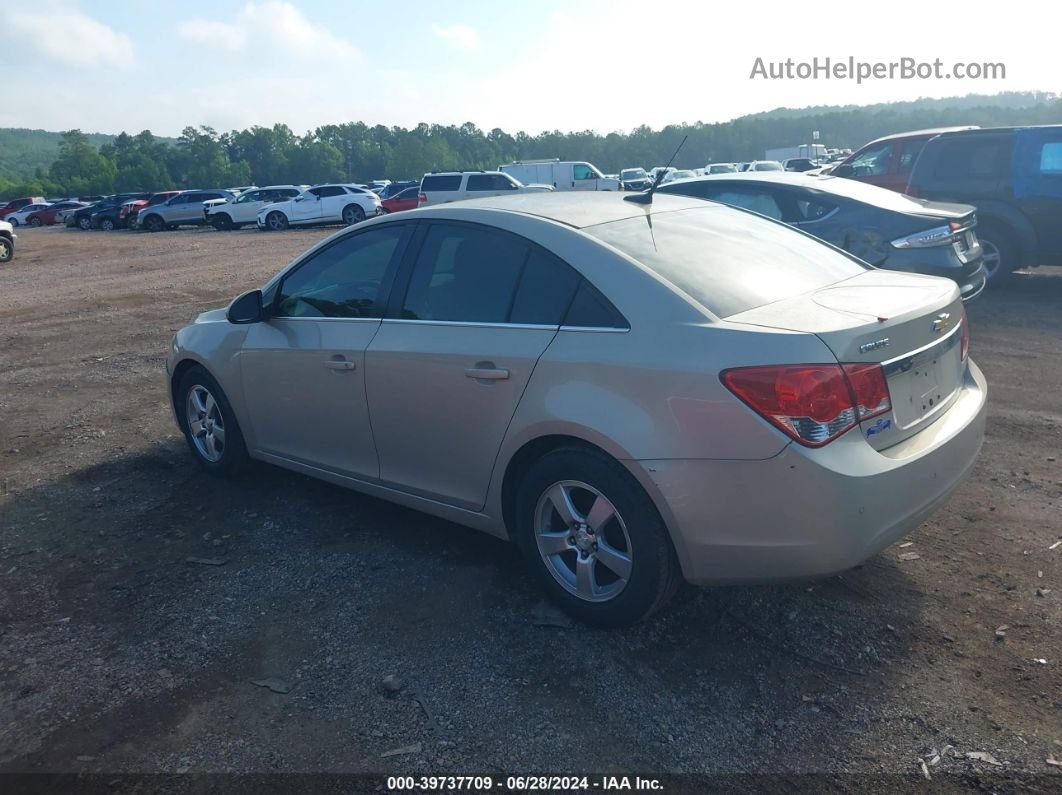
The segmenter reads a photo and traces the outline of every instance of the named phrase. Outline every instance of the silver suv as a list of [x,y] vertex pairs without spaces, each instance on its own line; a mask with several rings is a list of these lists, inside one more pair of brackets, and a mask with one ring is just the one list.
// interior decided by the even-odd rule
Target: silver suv
[[234,194],[227,190],[216,189],[214,190],[188,190],[178,194],[164,203],[142,209],[137,215],[137,226],[150,232],[158,232],[181,225],[201,225],[205,224],[204,201],[216,199],[235,200]]
[[425,174],[422,179],[420,189],[420,207],[466,199],[515,194],[521,192],[546,192],[555,190],[552,186],[540,185],[526,185],[508,174],[500,171],[471,171],[467,172],[442,172]]

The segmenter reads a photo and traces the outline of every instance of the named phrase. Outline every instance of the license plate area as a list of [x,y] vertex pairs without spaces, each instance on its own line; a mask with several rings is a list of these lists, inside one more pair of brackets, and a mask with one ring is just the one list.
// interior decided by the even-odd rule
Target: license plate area
[[962,377],[962,366],[960,346],[960,335],[957,330],[946,339],[924,350],[884,363],[885,373],[890,392],[895,424],[901,429],[906,430],[926,421],[947,407],[960,386]]

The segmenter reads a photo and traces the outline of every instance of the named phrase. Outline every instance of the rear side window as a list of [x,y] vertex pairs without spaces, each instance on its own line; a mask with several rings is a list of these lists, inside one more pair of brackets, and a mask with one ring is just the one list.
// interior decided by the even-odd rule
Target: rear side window
[[939,152],[933,174],[937,177],[947,179],[962,179],[976,177],[1002,177],[1008,175],[1010,164],[1010,139],[998,137],[990,138],[973,136],[966,138],[938,139]]
[[584,230],[645,265],[719,317],[727,317],[768,303],[808,292],[860,274],[870,267],[826,246],[814,238],[780,224],[727,208],[709,206],[653,215],[651,229],[644,218],[633,218],[589,227]]
[[421,181],[421,192],[436,191],[456,191],[460,189],[462,175],[425,175]]
[[496,174],[477,174],[469,176],[467,184],[467,190],[471,192],[478,191],[490,191],[515,190],[517,187],[515,183],[504,175]]
[[1048,143],[1044,143],[1041,149],[1040,158],[1039,171],[1044,174],[1062,174],[1062,142],[1052,142]]
[[580,278],[567,264],[544,252],[534,249],[528,255],[517,290],[508,322],[526,324],[559,325],[564,318]]
[[629,328],[629,324],[619,311],[591,285],[584,280],[580,284],[564,320],[564,325],[571,327],[594,328],[613,328],[624,329]]
[[768,191],[742,190],[727,190],[713,191],[709,190],[706,197],[715,201],[753,211],[776,220],[782,220],[782,211],[774,197]]

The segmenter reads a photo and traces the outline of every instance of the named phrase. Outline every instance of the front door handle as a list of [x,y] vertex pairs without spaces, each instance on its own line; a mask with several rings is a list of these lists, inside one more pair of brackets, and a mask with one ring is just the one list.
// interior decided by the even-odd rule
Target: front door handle
[[510,378],[510,372],[508,369],[489,367],[474,367],[465,370],[465,375],[470,378],[480,380],[504,380]]
[[356,369],[356,365],[354,362],[341,358],[334,358],[323,362],[324,366],[329,369],[339,371],[350,371]]

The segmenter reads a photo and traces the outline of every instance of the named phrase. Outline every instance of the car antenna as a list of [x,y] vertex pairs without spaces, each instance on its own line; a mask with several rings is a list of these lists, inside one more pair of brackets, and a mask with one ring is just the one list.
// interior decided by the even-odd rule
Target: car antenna
[[654,192],[662,181],[680,151],[688,138],[688,134],[682,140],[667,164],[657,175],[652,185],[645,192],[641,193],[631,194],[624,197],[626,201],[643,204],[651,204]]

